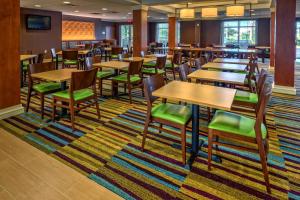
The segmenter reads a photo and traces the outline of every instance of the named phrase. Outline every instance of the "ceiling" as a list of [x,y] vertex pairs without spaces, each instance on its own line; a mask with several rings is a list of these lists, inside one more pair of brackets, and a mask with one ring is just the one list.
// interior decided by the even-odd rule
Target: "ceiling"
[[[96,18],[100,18],[105,21],[128,21],[132,19],[132,11],[134,6],[143,5],[149,6],[148,17],[149,21],[166,21],[168,14],[178,13],[180,9],[186,7],[187,1],[185,0],[20,0],[21,4],[21,7],[50,10],[57,11],[61,11],[65,15],[72,15]],[[250,3],[255,17],[265,17],[270,15],[270,7],[273,5],[271,0],[237,0],[237,4],[244,4],[246,8],[246,12],[245,16],[247,17],[250,9]],[[234,4],[234,0],[189,0],[189,7],[195,8],[198,17],[200,17],[201,8],[215,6],[213,7],[218,7],[220,18],[225,17],[224,13],[226,6]],[[71,2],[65,5],[64,1]]]

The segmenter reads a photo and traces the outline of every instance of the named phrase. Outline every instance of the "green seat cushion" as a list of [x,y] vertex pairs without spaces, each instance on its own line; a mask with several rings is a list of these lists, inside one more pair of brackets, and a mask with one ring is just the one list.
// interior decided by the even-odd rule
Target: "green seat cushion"
[[244,102],[251,103],[255,104],[258,103],[258,95],[256,93],[252,93],[245,91],[237,90],[236,94],[234,98],[235,101],[239,101]]
[[151,113],[152,117],[166,120],[179,124],[183,125],[187,123],[191,117],[192,116],[192,112],[190,108],[191,107],[179,105],[175,104],[165,103],[161,103],[152,108]]
[[29,65],[23,65],[22,67],[23,71],[28,71],[28,69]]
[[46,82],[44,83],[42,83],[33,85],[33,89],[37,91],[37,92],[44,93],[53,91],[57,90],[61,88],[61,84],[60,83]]
[[112,58],[116,58],[117,60],[118,56],[119,55],[116,55],[112,54],[111,57]]
[[248,72],[246,71],[235,71],[235,73],[244,74],[248,74]]
[[[173,67],[172,63],[167,63],[165,66],[165,68],[170,69],[174,68]],[[176,69],[179,65],[178,64],[174,64],[174,66]]]
[[98,71],[97,74],[97,78],[101,78],[100,79],[108,77],[114,74],[113,73],[112,71]]
[[62,62],[64,60],[60,57],[56,57],[58,58],[54,58],[53,61]]
[[[93,91],[90,89],[84,89],[80,90],[74,91],[73,96],[75,101],[84,100],[86,98],[90,97],[94,95]],[[53,94],[53,96],[59,97],[61,98],[70,99],[70,94],[68,90],[63,90],[65,91],[60,91]]]
[[143,63],[143,66],[148,67],[155,67],[156,63],[157,62],[152,61],[154,62],[151,62]]
[[64,64],[67,65],[77,65],[78,64],[78,60],[64,60]]
[[[144,68],[142,71],[143,73],[148,74],[156,74],[156,72],[155,68]],[[162,74],[166,72],[165,71],[160,69],[157,70],[158,74]]]
[[[117,81],[127,82],[127,74],[125,74],[127,73],[123,74],[113,77],[112,80]],[[130,78],[130,82],[136,82],[141,80],[141,78],[137,75],[132,75]]]
[[[251,80],[251,87],[255,87],[256,85],[255,81],[253,80]],[[249,84],[247,77],[244,81],[244,84],[247,85]]]
[[[237,114],[220,110],[218,110],[215,114],[212,121],[211,122],[208,127],[212,129],[216,130],[243,136],[254,138],[256,138],[254,126],[255,126],[255,119],[250,118]],[[261,125],[262,138],[265,139],[267,134],[267,130],[264,124]]]

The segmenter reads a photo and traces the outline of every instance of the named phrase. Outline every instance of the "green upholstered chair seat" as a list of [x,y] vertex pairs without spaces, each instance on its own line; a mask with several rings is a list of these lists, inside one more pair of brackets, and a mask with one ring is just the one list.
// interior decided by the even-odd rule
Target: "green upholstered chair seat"
[[[84,89],[80,90],[74,91],[73,96],[75,101],[83,100],[84,99],[90,97],[94,95],[93,91],[90,89]],[[66,91],[60,91],[53,94],[53,96],[67,99],[70,99],[70,94],[68,90],[64,90]]]
[[[112,78],[112,80],[117,81],[127,82],[127,74],[122,74],[117,76],[116,76]],[[137,75],[132,75],[130,78],[130,82],[136,82],[141,80],[141,78]]]
[[152,108],[151,113],[152,117],[166,120],[179,124],[183,125],[187,123],[191,117],[192,113],[192,112],[190,108],[191,107],[179,105],[175,104],[165,103],[161,103]]
[[258,103],[258,95],[256,93],[252,93],[245,91],[237,90],[236,94],[234,98],[235,101],[239,101],[244,102],[251,103],[255,104]]
[[114,74],[113,73],[112,71],[98,71],[97,74],[97,78],[102,79],[110,76]]
[[[255,87],[256,85],[255,81],[253,80],[251,80],[251,87]],[[248,79],[245,79],[244,84],[247,85],[249,84]]]
[[64,64],[67,65],[77,65],[78,64],[78,60],[64,60]]
[[128,68],[122,68],[121,71],[126,72],[128,72]]
[[[209,125],[209,128],[212,129],[225,132],[243,136],[254,138],[256,137],[255,130],[254,125],[255,127],[255,119],[253,119],[237,114],[224,111],[220,110],[218,110],[215,114],[213,119]],[[264,124],[261,125],[262,138],[265,139],[267,134],[267,130]]]
[[[170,69],[172,69],[173,67],[172,63],[167,63],[165,66],[165,68]],[[178,64],[174,64],[174,68],[176,68],[179,66]]]
[[156,66],[156,62],[152,61],[154,62],[151,62],[143,63],[143,66],[148,67],[155,67]]
[[112,53],[111,58],[113,58],[117,59],[118,57],[118,55],[117,54],[113,54]]
[[[148,74],[156,74],[156,72],[155,68],[144,68],[142,71],[143,73]],[[158,74],[162,74],[166,72],[165,71],[160,69],[157,70]]]
[[61,88],[61,84],[60,83],[46,82],[44,83],[42,83],[33,85],[33,89],[37,91],[37,92],[44,93],[53,91],[57,90]]
[[235,71],[236,73],[243,74],[248,74],[248,72],[246,71]]
[[64,60],[60,57],[56,57],[58,58],[53,58],[53,61],[56,62],[57,61],[58,62],[62,62]]

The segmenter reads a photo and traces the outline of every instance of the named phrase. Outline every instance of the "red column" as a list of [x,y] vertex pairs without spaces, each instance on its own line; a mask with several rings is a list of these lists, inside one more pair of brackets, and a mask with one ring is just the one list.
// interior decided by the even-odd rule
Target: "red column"
[[140,56],[140,52],[143,51],[147,51],[147,44],[148,36],[147,38],[148,30],[147,17],[148,11],[148,7],[146,6],[137,6],[139,7],[135,7],[133,11],[133,56]]
[[270,27],[271,25],[270,30],[270,66],[273,67],[275,66],[275,12],[271,12],[271,20]]
[[295,60],[296,46],[295,42],[296,32],[295,34],[296,28],[295,29],[296,19],[296,0],[277,0],[276,7],[276,19],[275,54],[275,87],[277,86],[294,87]]
[[[174,16],[169,16],[168,21],[169,28],[168,35],[168,42],[169,48],[173,48],[176,47],[176,42],[177,44],[176,37],[177,33],[176,26],[177,20],[176,22],[176,17]],[[171,53],[171,51],[168,52]]]

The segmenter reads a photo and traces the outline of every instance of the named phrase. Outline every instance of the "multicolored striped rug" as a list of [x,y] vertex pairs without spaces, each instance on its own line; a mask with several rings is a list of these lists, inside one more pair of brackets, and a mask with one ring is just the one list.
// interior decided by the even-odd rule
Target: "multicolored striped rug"
[[[32,100],[30,112],[0,121],[0,126],[11,133],[71,167],[98,183],[126,199],[257,199],[300,199],[300,97],[274,94],[268,110],[268,122],[270,137],[269,168],[272,192],[271,196],[266,191],[258,155],[234,150],[224,147],[220,148],[219,154],[222,159],[222,163],[213,162],[213,170],[208,172],[206,155],[207,147],[206,136],[207,128],[206,109],[201,110],[201,132],[200,136],[205,142],[201,150],[203,156],[196,159],[191,170],[187,167],[181,165],[181,152],[179,139],[164,132],[160,134],[155,128],[150,129],[151,134],[146,142],[146,149],[143,153],[140,149],[146,111],[146,106],[140,91],[136,90],[134,94],[134,102],[131,106],[126,95],[117,99],[103,98],[99,99],[102,117],[100,121],[97,120],[95,108],[89,108],[79,113],[76,117],[76,123],[77,131],[72,132],[70,128],[70,122],[67,118],[54,123],[50,121],[51,108],[49,95],[46,100],[46,120],[40,120],[39,98],[35,96]],[[22,103],[26,103],[26,89],[22,89]],[[189,126],[187,140],[189,147],[191,143],[191,130]]]

